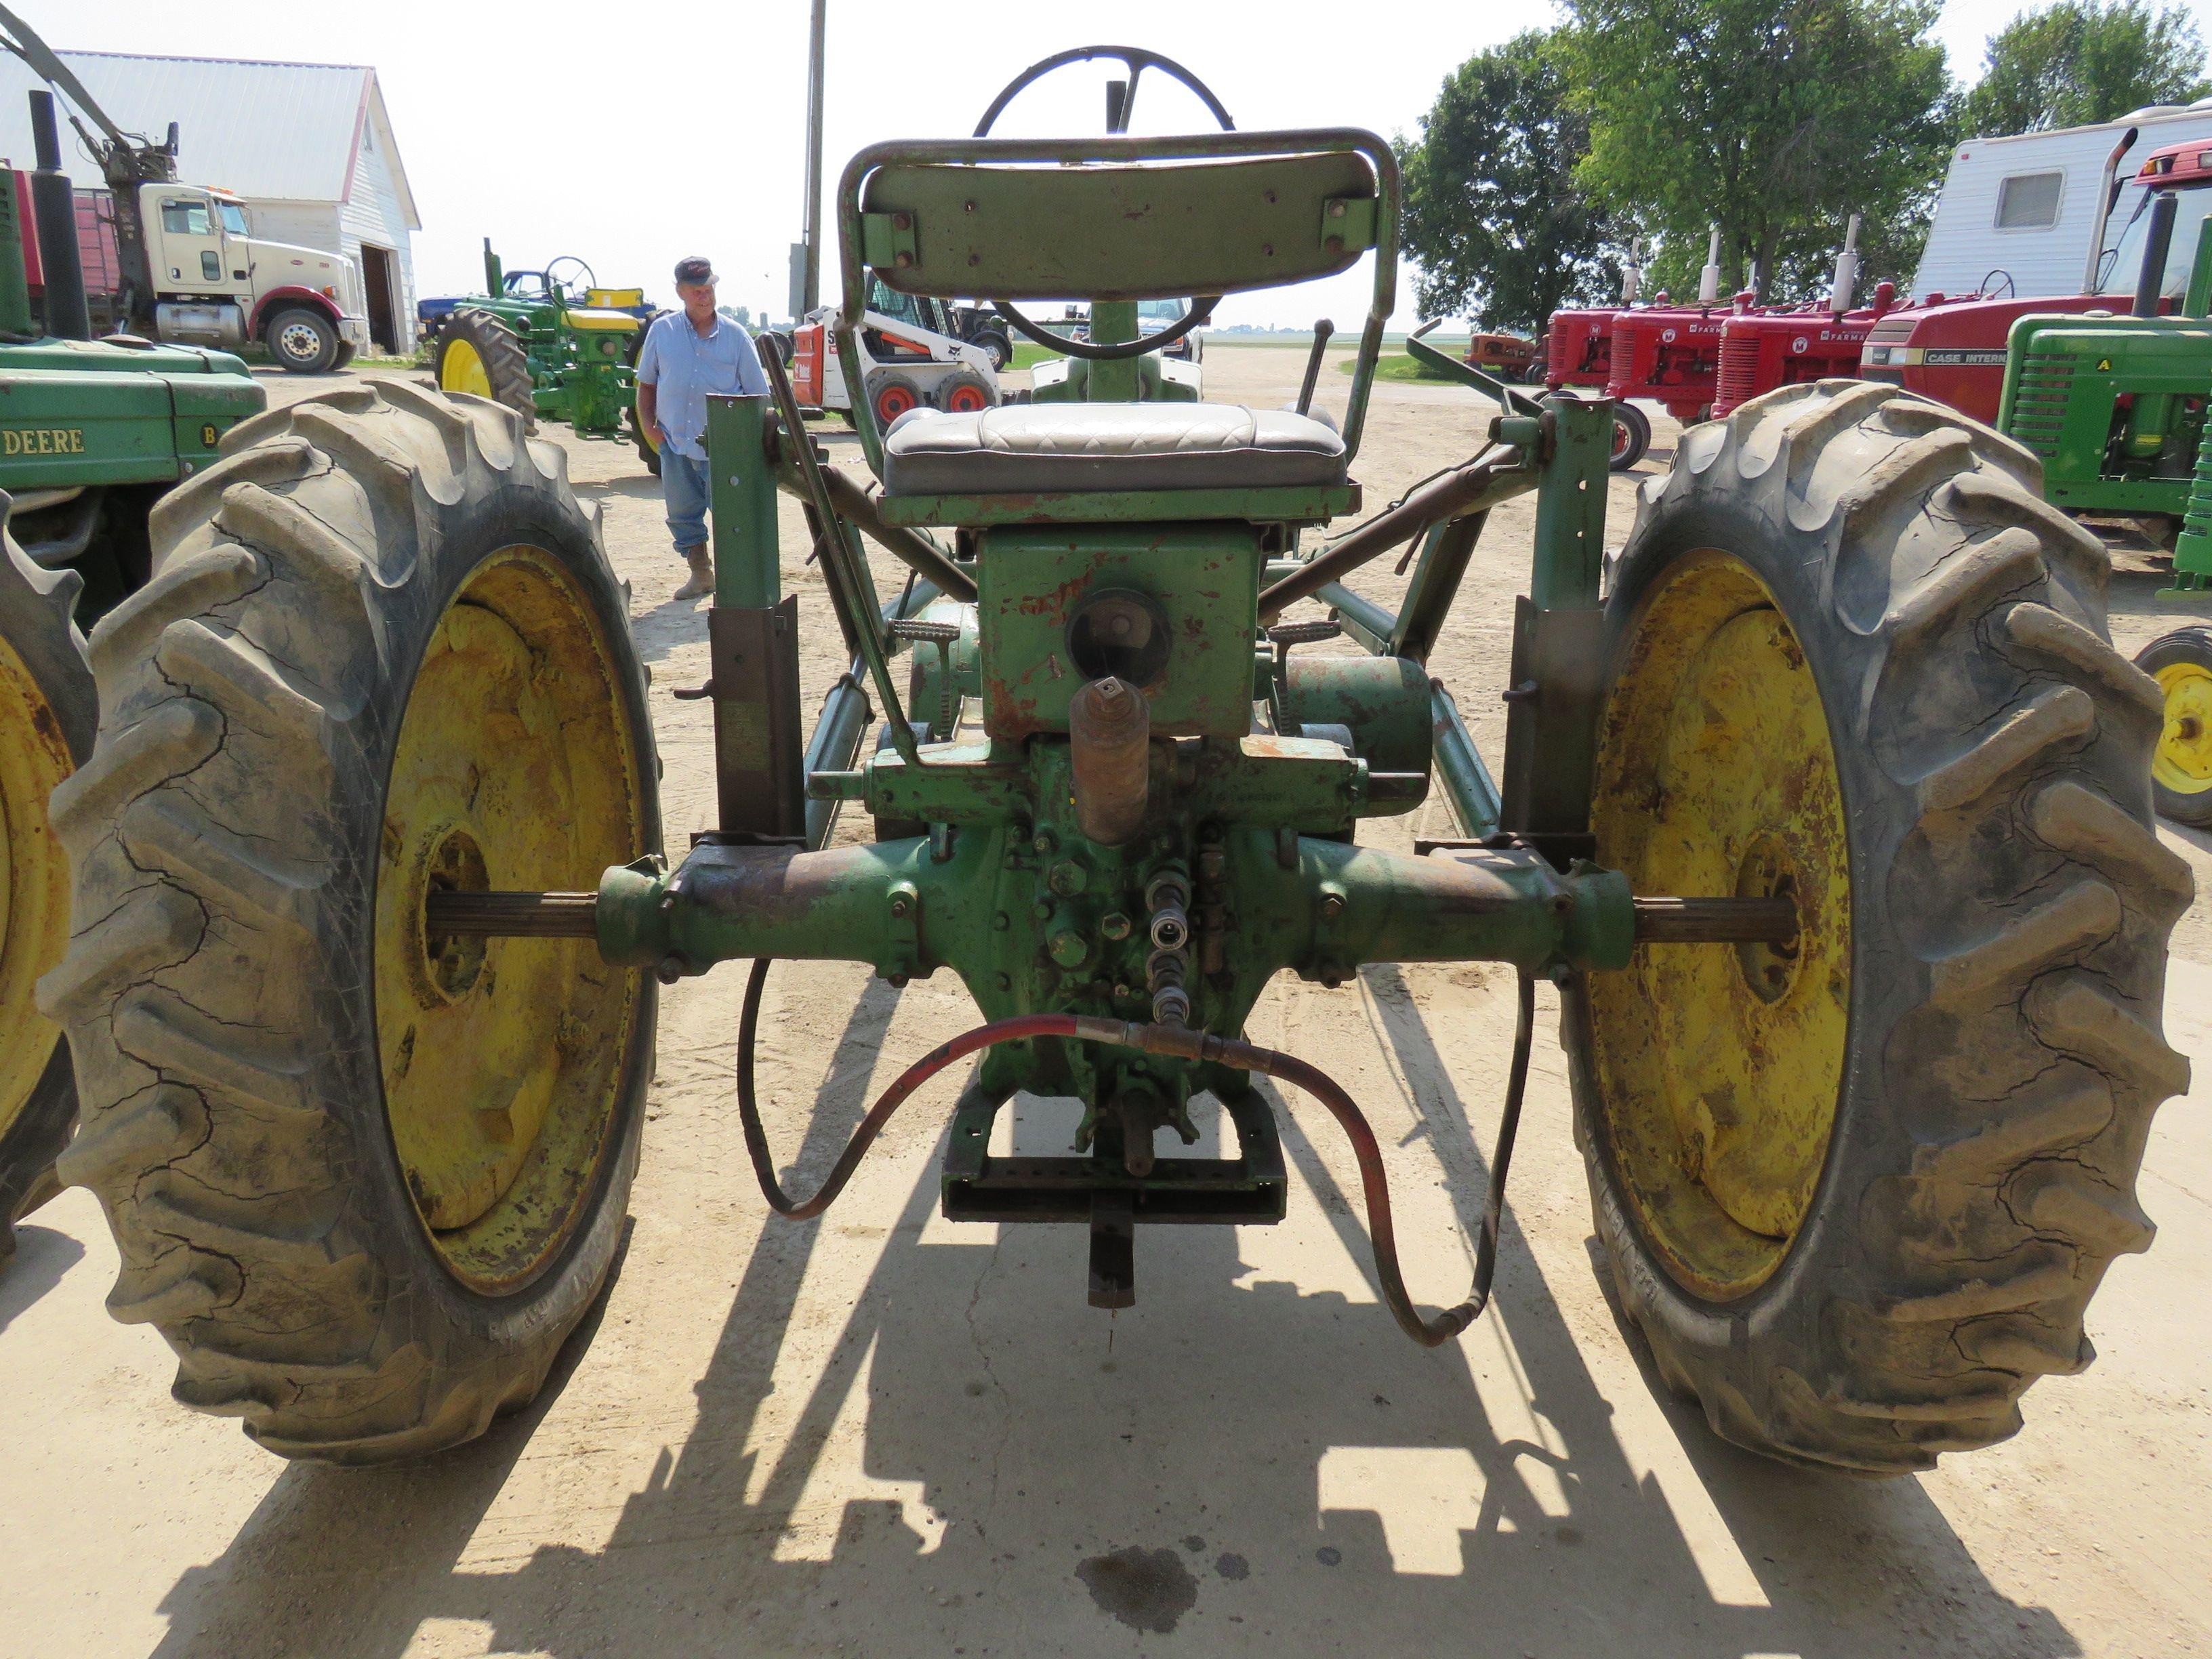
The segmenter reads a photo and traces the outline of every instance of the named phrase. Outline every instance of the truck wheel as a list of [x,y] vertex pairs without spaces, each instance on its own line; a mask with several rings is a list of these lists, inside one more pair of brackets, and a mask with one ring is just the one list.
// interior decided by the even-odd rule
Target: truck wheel
[[535,432],[537,424],[532,376],[526,350],[514,331],[491,313],[466,307],[453,313],[441,337],[434,374],[440,390],[486,398],[520,416],[526,431]]
[[1632,471],[1648,453],[1652,433],[1648,416],[1633,404],[1624,400],[1615,403],[1613,440],[1609,471],[1618,474]]
[[75,1120],[76,1099],[69,1055],[60,1030],[39,1012],[34,997],[38,978],[60,960],[69,936],[70,881],[67,858],[47,819],[47,799],[90,751],[97,720],[96,692],[71,614],[82,580],[76,574],[42,570],[7,533],[0,541],[0,1264],[13,1255],[13,1224],[59,1189],[52,1173]]
[[2135,658],[2136,665],[2154,678],[2162,696],[2163,723],[2151,764],[2154,801],[2159,815],[2174,822],[2197,827],[2212,825],[2212,629],[2193,626],[2175,630],[2154,641]]
[[976,335],[969,343],[986,351],[994,373],[1004,372],[1012,362],[1013,351],[1011,341],[1004,332],[995,330],[987,330]]
[[444,889],[574,890],[658,846],[659,826],[646,690],[619,587],[553,445],[527,441],[511,411],[380,381],[272,411],[238,427],[222,461],[163,500],[154,520],[158,574],[91,635],[103,717],[91,758],[55,799],[55,825],[74,858],[79,932],[40,996],[70,1037],[84,1121],[60,1174],[100,1196],[122,1257],[110,1311],[158,1328],[180,1357],[173,1392],[282,1455],[361,1463],[451,1447],[536,1394],[557,1350],[603,1287],[622,1235],[653,1046],[653,988],[644,975],[605,966],[590,940],[438,937],[427,929],[426,895]]
[[1671,1385],[1696,1398],[1723,1437],[1784,1460],[1878,1474],[1917,1468],[2014,1433],[2028,1384],[2090,1362],[2082,1310],[2115,1254],[2144,1249],[2153,1232],[2132,1192],[2152,1111],[2189,1078],[2160,1029],[2167,932],[2191,896],[2187,867],[2155,837],[2144,781],[2160,714],[2155,686],[2106,642],[2102,546],[2037,496],[2035,464],[2019,447],[1948,410],[1885,385],[1827,381],[1780,389],[1684,436],[1672,473],[1649,482],[1613,587],[1592,809],[1599,855],[1645,894],[1792,896],[1802,925],[1791,946],[1644,945],[1627,971],[1591,975],[1569,988],[1565,1024],[1595,1224],[1620,1298]]
[[279,312],[270,319],[264,334],[264,343],[276,364],[288,372],[306,374],[330,373],[338,357],[342,340],[335,325],[321,313],[302,307]]

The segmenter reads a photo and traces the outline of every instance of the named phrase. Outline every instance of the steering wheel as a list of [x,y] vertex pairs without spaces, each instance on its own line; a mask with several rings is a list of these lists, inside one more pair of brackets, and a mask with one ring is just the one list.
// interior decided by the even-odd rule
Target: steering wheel
[[[1195,75],[1173,60],[1144,48],[1098,45],[1070,49],[1042,59],[1023,70],[996,95],[981,118],[974,137],[987,137],[999,116],[1018,94],[1036,81],[1069,64],[1102,58],[1122,62],[1129,72],[1126,82],[1109,82],[1108,116],[1109,134],[1126,135],[1141,74],[1152,68],[1185,86],[1205,104],[1224,131],[1235,131],[1233,120],[1218,97]],[[1009,301],[994,301],[1000,314],[1020,333],[1051,350],[1092,361],[1127,359],[1170,347],[1209,320],[1223,295],[1194,298],[1185,317],[1170,328],[1127,342],[1104,346],[1054,333],[1034,322]]]
[[570,283],[556,274],[562,266],[573,265],[582,272],[581,290],[586,291],[598,286],[595,273],[588,264],[577,256],[559,256],[549,261],[542,275],[549,289],[558,288],[565,296],[574,297]]

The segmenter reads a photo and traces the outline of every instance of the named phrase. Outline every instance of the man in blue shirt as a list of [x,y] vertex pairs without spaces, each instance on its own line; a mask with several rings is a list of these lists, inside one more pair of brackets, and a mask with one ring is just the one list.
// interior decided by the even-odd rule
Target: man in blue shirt
[[720,314],[716,307],[716,276],[708,258],[694,256],[679,260],[673,274],[682,310],[660,315],[651,324],[636,363],[638,425],[659,450],[666,520],[677,550],[688,562],[690,574],[673,597],[684,599],[709,595],[714,585],[706,521],[709,497],[705,443],[707,397],[714,393],[767,395],[769,390],[752,337],[744,326]]

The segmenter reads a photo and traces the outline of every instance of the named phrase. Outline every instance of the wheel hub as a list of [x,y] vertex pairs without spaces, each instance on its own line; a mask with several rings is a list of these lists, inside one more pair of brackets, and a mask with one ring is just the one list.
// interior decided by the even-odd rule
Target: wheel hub
[[470,341],[455,336],[448,338],[440,362],[439,382],[441,389],[491,398],[492,391],[489,378],[482,357]]
[[2154,671],[2163,696],[2165,716],[2160,738],[2153,758],[2153,775],[2159,784],[2179,793],[2197,794],[2212,789],[2212,672],[2196,662],[2169,663]]
[[1840,786],[1821,697],[1791,629],[1759,578],[1733,556],[1711,550],[1686,557],[1645,596],[1601,722],[1593,818],[1601,860],[1622,868],[1638,893],[1792,898],[1801,923],[1794,942],[1642,951],[1630,969],[1590,981],[1591,1024],[1603,1101],[1602,1137],[1636,1221],[1670,1271],[1695,1292],[1722,1300],[1752,1291],[1778,1267],[1808,1210],[1823,1166],[1840,1091],[1848,1012],[1850,888]]
[[53,789],[71,774],[71,760],[53,713],[19,657],[0,640],[0,1134],[15,1121],[51,1059],[59,1033],[34,1006],[37,978],[58,962],[69,940],[70,875],[66,857],[48,823],[44,804]]
[[386,1115],[403,1175],[436,1248],[457,1274],[483,1289],[520,1283],[556,1249],[597,1179],[628,1049],[634,981],[601,963],[588,940],[453,936],[430,928],[426,908],[433,893],[590,885],[606,866],[634,857],[643,796],[638,767],[605,642],[570,579],[548,555],[521,547],[493,556],[465,584],[434,630],[408,698],[387,788],[377,896],[377,1013]]

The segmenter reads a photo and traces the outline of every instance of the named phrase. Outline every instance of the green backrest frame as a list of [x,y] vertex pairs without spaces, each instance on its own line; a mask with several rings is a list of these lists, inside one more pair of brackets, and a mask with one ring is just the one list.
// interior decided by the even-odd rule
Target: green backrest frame
[[[1395,154],[1375,133],[1350,128],[1062,140],[894,141],[855,154],[839,181],[838,210],[843,295],[835,329],[842,362],[855,363],[868,269],[895,291],[935,298],[1141,300],[1249,291],[1340,273],[1371,250],[1376,276],[1342,429],[1347,460],[1357,455],[1385,323],[1395,308],[1401,186]],[[848,387],[854,422],[871,470],[882,476],[882,436],[866,398]]]

